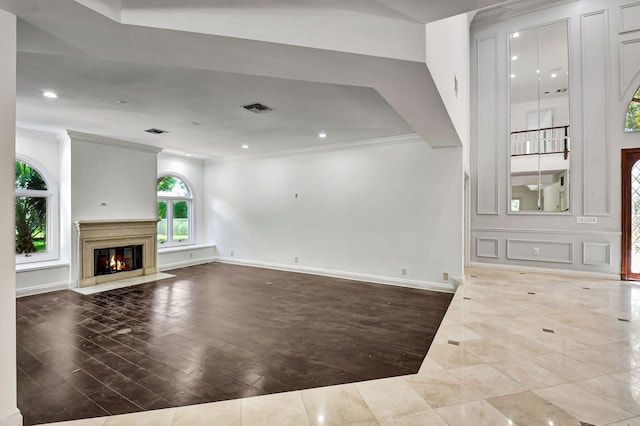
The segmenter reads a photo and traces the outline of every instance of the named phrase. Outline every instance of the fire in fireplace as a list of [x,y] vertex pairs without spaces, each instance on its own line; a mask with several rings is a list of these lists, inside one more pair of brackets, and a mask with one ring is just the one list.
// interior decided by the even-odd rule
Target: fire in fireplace
[[94,271],[95,276],[139,269],[143,267],[142,258],[142,245],[117,247],[98,249],[94,249],[94,262],[95,266]]

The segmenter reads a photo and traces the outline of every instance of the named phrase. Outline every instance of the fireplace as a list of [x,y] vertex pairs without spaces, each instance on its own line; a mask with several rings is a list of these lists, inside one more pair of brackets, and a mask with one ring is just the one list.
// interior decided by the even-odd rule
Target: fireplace
[[80,287],[84,287],[121,279],[153,274],[157,273],[157,240],[156,231],[158,219],[135,219],[131,220],[76,221],[78,255],[77,260],[78,283]]
[[94,276],[103,275],[135,270],[142,268],[142,245],[136,245],[134,246],[114,247],[99,249],[94,249]]

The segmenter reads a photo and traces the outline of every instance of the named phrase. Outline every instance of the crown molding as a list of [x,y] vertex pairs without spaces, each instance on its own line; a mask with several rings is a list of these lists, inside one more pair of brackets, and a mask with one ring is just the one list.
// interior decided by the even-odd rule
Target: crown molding
[[110,138],[98,135],[85,133],[70,130],[66,130],[72,142],[73,141],[79,141],[102,145],[113,146],[138,151],[152,153],[156,154],[160,153],[163,149],[158,147],[115,139]]
[[471,23],[471,28],[528,13],[577,1],[578,0],[512,0],[480,10],[475,16]]
[[423,142],[420,136],[414,133],[409,134],[350,142],[322,145],[269,152],[260,154],[226,157],[218,160],[212,159],[207,163],[221,163],[251,160],[278,157],[307,154],[308,153],[328,152],[357,149],[366,148],[374,146],[396,145],[399,144]]

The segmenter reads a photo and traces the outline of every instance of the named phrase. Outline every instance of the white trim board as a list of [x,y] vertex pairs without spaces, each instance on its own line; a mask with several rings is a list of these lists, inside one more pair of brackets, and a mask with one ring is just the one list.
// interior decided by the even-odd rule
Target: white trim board
[[159,265],[158,268],[159,271],[165,271],[193,266],[211,263],[217,260],[215,257],[206,257],[204,258],[198,258],[182,261],[164,264]]
[[491,269],[496,269],[520,272],[527,272],[547,274],[562,275],[576,277],[576,276],[588,278],[606,279],[611,280],[620,281],[620,276],[617,274],[611,274],[595,272],[561,269],[547,268],[527,266],[498,264],[494,263],[471,262],[470,268]]
[[215,262],[245,266],[263,268],[316,275],[371,283],[405,287],[418,289],[451,293],[455,292],[455,285],[429,282],[427,281],[413,280],[349,272],[330,270],[318,268],[294,266],[265,262],[255,261],[225,257],[218,257]]
[[108,282],[96,285],[79,288],[70,289],[76,292],[85,295],[89,295],[111,290],[132,286],[174,277],[174,275],[162,273],[153,274],[147,275]]
[[506,228],[478,227],[472,227],[471,232],[482,232],[505,233],[516,233],[535,234],[576,235],[593,235],[617,237],[621,237],[621,232],[602,231],[585,229],[581,230],[575,229],[552,229]]
[[66,290],[70,287],[68,281],[62,281],[60,282],[48,283],[40,285],[32,286],[21,288],[16,288],[16,298],[38,294],[61,290]]
[[17,411],[2,419],[0,419],[0,426],[22,426],[23,424],[23,418],[19,410],[17,410]]

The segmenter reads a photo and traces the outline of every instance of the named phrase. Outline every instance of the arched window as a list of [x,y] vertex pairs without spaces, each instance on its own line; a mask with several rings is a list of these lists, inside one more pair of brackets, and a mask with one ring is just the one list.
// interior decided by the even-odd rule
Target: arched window
[[625,131],[628,132],[636,131],[640,131],[640,86],[632,98],[627,111],[625,123]]
[[29,162],[21,160],[15,161],[15,241],[16,263],[22,263],[53,259],[57,258],[57,214],[56,195],[52,185],[41,170]]
[[184,180],[173,175],[167,175],[159,178],[157,182],[157,197],[158,215],[159,219],[157,231],[158,245],[167,246],[193,243],[193,215],[192,210],[193,197],[192,192],[189,186]]

